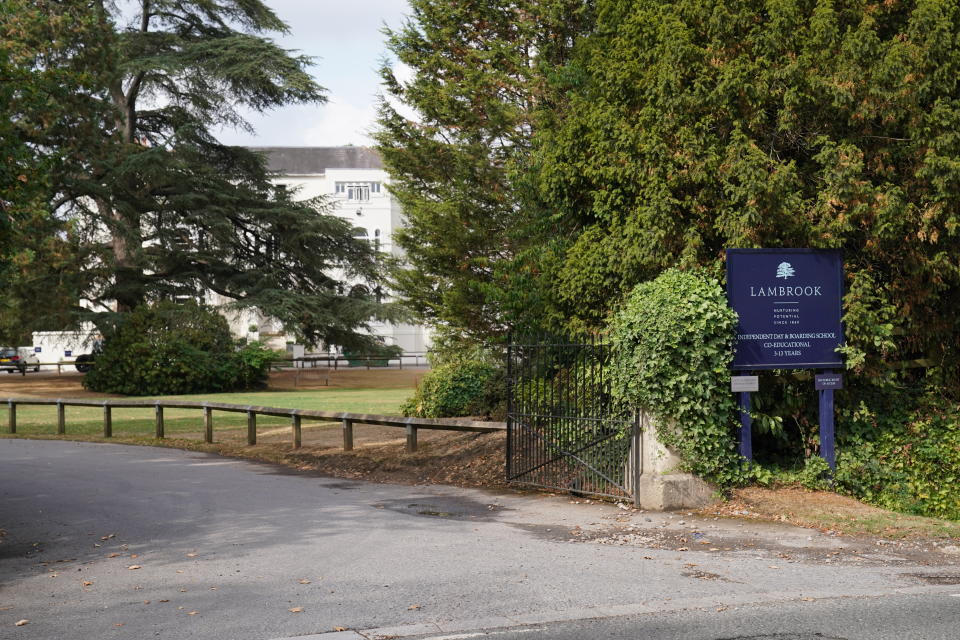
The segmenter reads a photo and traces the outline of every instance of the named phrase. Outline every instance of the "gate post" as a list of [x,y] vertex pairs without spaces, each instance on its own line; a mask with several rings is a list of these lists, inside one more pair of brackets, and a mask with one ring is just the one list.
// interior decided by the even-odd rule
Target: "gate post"
[[640,508],[640,477],[643,471],[642,465],[643,459],[643,451],[642,430],[640,424],[640,412],[635,410],[631,433],[630,461],[632,467],[629,471],[629,476],[632,488],[633,504],[635,508]]

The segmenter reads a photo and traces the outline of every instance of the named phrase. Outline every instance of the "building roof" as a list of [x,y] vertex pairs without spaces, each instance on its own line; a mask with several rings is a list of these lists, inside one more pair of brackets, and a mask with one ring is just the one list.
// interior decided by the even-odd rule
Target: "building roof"
[[383,163],[378,153],[371,148],[355,146],[341,146],[337,147],[251,147],[251,150],[266,154],[268,170],[287,175],[301,175],[324,174],[327,169],[383,169]]

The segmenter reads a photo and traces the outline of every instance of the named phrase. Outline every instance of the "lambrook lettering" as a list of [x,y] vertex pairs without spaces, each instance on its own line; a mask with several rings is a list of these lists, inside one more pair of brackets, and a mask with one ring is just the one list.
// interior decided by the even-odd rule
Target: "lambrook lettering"
[[799,297],[803,296],[810,297],[821,296],[821,286],[750,286],[750,297],[792,296]]

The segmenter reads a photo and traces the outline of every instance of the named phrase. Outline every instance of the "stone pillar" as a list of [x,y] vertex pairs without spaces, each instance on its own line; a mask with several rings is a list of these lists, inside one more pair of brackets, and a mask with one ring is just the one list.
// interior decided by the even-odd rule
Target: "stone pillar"
[[[639,508],[658,511],[703,507],[715,501],[716,488],[693,474],[676,471],[681,462],[680,457],[671,449],[662,443],[658,436],[658,429],[665,428],[646,413],[640,413],[640,430],[631,441],[632,448],[625,472],[628,492],[636,496]],[[638,459],[640,470],[637,491],[633,486],[633,460]]]

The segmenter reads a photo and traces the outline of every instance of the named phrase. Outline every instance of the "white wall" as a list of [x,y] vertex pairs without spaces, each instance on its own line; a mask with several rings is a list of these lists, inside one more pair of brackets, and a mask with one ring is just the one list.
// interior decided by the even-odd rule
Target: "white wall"
[[[95,340],[100,336],[92,325],[86,325],[79,330],[75,331],[56,331],[34,332],[32,336],[34,352],[38,346],[42,350],[35,354],[39,361],[43,363],[51,363],[67,361],[72,362],[78,355],[92,352]],[[56,370],[56,366],[45,366],[40,369]],[[70,355],[66,355],[69,350]]]

